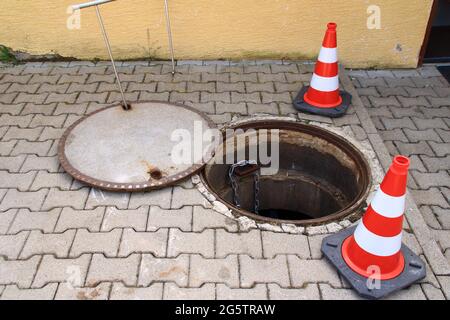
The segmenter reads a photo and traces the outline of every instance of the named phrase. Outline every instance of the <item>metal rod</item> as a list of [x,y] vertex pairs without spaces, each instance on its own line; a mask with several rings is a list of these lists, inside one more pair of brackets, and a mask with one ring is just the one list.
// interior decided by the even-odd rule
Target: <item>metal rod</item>
[[175,67],[174,54],[172,37],[171,28],[170,18],[169,13],[168,4],[168,0],[164,0],[165,4],[165,10],[166,26],[168,35],[170,54],[171,54],[172,70],[172,74],[175,74]]
[[96,1],[92,1],[81,4],[75,5],[72,6],[73,10],[78,10],[102,4],[114,1],[116,0],[94,0]]
[[116,68],[114,59],[113,58],[112,52],[109,41],[103,22],[98,5],[95,5],[96,12],[97,16],[101,29],[102,33],[112,64],[113,69],[121,96],[122,98],[123,104],[123,108],[128,111],[129,107],[129,106],[126,101],[120,79]]

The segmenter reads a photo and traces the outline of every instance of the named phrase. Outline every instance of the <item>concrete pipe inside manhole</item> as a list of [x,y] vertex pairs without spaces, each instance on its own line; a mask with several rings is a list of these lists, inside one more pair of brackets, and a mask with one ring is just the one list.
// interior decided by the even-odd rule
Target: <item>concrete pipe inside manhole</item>
[[[371,175],[369,166],[363,155],[355,146],[339,135],[319,127],[296,122],[279,120],[264,121],[258,120],[234,126],[234,133],[224,133],[224,142],[218,150],[214,159],[206,165],[202,173],[202,179],[208,190],[231,209],[235,214],[244,215],[261,222],[278,223],[292,223],[298,225],[315,225],[327,223],[360,213],[371,186]],[[277,129],[279,156],[278,172],[264,176],[259,168],[268,167],[261,164],[261,154],[259,150],[255,159],[254,147],[256,143],[260,149],[264,139],[260,139],[262,133],[266,133],[269,158],[273,157],[272,136]],[[230,178],[231,163],[227,157],[234,156],[234,164],[239,158],[239,151],[247,160],[257,160],[258,166],[249,164],[234,171]],[[257,143],[251,136],[259,138]],[[260,173],[255,177],[256,172]]]

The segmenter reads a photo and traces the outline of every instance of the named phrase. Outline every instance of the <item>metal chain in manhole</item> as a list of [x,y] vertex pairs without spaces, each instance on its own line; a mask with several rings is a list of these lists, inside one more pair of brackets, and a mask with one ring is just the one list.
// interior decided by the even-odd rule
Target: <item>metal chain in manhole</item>
[[[258,214],[259,208],[259,166],[255,160],[242,160],[232,165],[231,164],[228,174],[233,193],[233,201],[235,206],[240,208],[241,206],[240,202],[239,191],[238,176],[244,176],[253,173],[254,179],[254,212]],[[239,170],[240,167],[244,170]],[[247,167],[246,169],[243,167]]]

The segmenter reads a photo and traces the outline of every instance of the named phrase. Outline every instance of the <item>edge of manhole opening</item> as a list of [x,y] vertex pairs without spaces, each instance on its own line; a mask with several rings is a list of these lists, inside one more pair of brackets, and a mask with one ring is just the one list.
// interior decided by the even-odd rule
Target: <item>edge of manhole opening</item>
[[356,159],[364,181],[361,189],[356,197],[350,203],[340,210],[323,218],[299,220],[292,221],[267,219],[247,210],[243,210],[225,200],[210,186],[205,174],[206,166],[198,175],[192,176],[192,182],[208,201],[213,210],[237,222],[241,231],[256,229],[278,232],[313,235],[318,234],[334,233],[350,226],[360,218],[367,206],[367,200],[374,188],[372,173],[375,167],[379,166],[379,163],[374,164],[372,159],[366,157],[367,147],[355,139],[351,133],[344,127],[337,127],[317,122],[310,121],[306,122],[288,117],[271,117],[246,118],[230,123],[222,128],[223,133],[226,129],[246,128],[259,129],[276,128],[310,133],[316,131],[322,139],[334,141],[339,147],[348,152]]

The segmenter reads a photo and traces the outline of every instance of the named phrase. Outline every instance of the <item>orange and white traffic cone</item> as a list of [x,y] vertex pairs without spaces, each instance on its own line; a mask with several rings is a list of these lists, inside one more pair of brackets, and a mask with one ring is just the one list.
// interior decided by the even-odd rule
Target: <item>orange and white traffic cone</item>
[[[324,239],[322,245],[322,250],[329,260],[337,267],[339,271],[361,295],[371,298],[378,298],[403,288],[420,279],[425,277],[425,266],[418,256],[401,243],[402,231],[409,158],[402,156],[395,156],[391,165],[379,188],[361,220],[356,228],[351,228],[335,235],[330,236]],[[378,281],[378,287],[373,283]]]
[[303,87],[295,99],[293,103],[297,110],[309,113],[333,117],[338,117],[344,115],[351,101],[351,95],[344,91],[339,91],[338,61],[337,54],[336,23],[328,23],[325,35],[312,78],[310,82],[310,86]]

